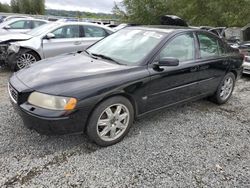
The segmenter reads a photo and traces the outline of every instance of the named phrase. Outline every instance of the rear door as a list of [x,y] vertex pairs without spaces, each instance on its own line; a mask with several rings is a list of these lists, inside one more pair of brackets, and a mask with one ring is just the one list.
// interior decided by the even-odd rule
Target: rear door
[[101,27],[89,25],[85,25],[83,26],[84,30],[84,37],[82,41],[83,41],[82,46],[85,49],[94,43],[109,35],[109,34],[106,30]]
[[60,27],[51,32],[52,33],[56,36],[55,37],[51,39],[48,39],[44,38],[43,41],[43,49],[45,58],[51,57],[66,53],[79,51],[82,50],[82,34],[80,26],[80,25],[75,24],[77,25],[68,25]]
[[147,103],[147,110],[149,111],[181,102],[197,97],[199,94],[198,88],[199,74],[196,59],[196,46],[195,37],[193,32],[188,32],[177,35],[173,38],[162,48],[154,61],[158,61],[162,58],[166,58],[170,57],[179,59],[180,62],[179,66],[173,67],[163,67],[160,69],[155,69],[153,65],[149,65],[149,71],[151,76],[151,80],[149,84],[148,90]]
[[197,64],[199,67],[199,78],[200,80],[199,85],[199,89],[201,94],[211,94],[215,92],[221,80],[225,75],[229,67],[228,57],[224,48],[221,40],[215,36],[209,33],[205,32],[197,32],[196,34],[199,45],[199,62],[198,60]]

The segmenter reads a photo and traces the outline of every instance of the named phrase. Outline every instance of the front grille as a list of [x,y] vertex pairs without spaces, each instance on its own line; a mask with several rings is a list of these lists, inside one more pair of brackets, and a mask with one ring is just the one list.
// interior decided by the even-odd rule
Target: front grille
[[16,103],[18,102],[18,91],[10,84],[8,84],[8,88],[10,97],[13,102]]

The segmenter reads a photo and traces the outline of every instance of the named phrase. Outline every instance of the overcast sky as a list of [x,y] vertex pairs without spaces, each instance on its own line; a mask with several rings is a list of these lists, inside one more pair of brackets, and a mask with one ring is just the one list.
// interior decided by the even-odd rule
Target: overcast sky
[[[109,13],[111,12],[114,5],[114,2],[120,2],[123,0],[46,0],[46,8],[53,9],[73,10],[79,11],[98,12],[102,12]],[[1,3],[8,3],[11,1],[9,0],[0,0]]]

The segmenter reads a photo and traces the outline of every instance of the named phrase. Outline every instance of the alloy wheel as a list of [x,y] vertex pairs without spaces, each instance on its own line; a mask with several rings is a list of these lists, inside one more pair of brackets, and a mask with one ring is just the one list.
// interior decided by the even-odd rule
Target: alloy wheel
[[100,116],[97,123],[97,132],[99,137],[104,141],[113,141],[121,137],[126,130],[129,124],[130,116],[128,108],[122,104],[115,104],[111,106],[110,106],[103,111]]
[[31,54],[27,53],[22,54],[20,57],[19,57],[17,61],[17,65],[18,69],[22,69],[36,62],[37,61],[35,57]]
[[223,84],[221,88],[220,96],[222,100],[227,100],[230,96],[233,90],[234,82],[232,78],[230,77],[229,77],[225,79]]

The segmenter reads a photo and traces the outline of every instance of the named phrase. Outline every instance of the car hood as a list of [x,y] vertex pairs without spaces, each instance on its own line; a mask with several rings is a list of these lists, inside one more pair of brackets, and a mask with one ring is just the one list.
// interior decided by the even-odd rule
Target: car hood
[[4,34],[9,33],[4,29],[0,29],[0,34]]
[[0,31],[0,35],[1,33],[0,38],[0,42],[12,41],[27,40],[31,38],[33,37],[30,35],[19,33],[6,33],[6,34],[1,32],[2,30],[1,28]]
[[16,73],[16,77],[27,86],[32,89],[41,91],[42,92],[49,92],[54,86],[54,92],[57,86],[68,84],[70,88],[74,82],[79,82],[90,84],[89,82],[97,79],[99,80],[106,76],[110,73],[118,72],[129,68],[129,66],[115,64],[110,62],[92,58],[83,54],[76,53],[72,54],[68,54],[55,57],[40,61],[35,64]]

